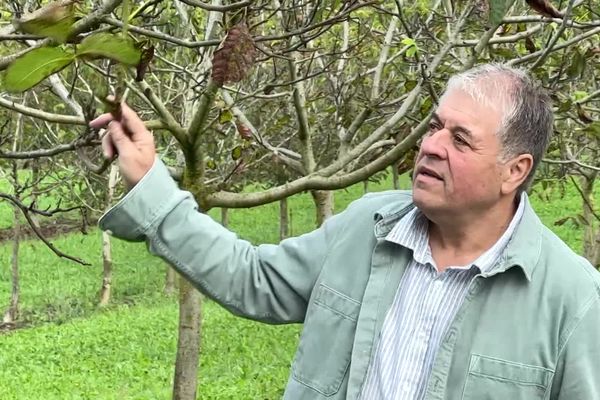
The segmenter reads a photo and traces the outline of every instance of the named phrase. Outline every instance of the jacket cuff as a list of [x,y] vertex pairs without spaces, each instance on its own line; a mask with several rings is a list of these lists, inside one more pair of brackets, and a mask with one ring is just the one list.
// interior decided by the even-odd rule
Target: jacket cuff
[[100,229],[122,239],[132,241],[143,241],[148,228],[158,219],[165,215],[172,207],[179,189],[176,183],[171,177],[167,168],[161,160],[157,157],[152,167],[136,185],[114,206],[109,209],[99,220]]

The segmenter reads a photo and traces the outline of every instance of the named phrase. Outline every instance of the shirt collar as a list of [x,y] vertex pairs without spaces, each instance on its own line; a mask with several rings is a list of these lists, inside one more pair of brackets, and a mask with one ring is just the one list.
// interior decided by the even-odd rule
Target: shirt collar
[[[398,221],[386,237],[385,240],[398,244],[409,249],[413,250],[413,258],[418,262],[422,264],[429,262],[433,263],[429,246],[428,227],[429,222],[425,215],[418,209],[414,208]],[[509,243],[523,216],[527,203],[527,195],[523,192],[519,200],[519,204],[515,213],[509,225],[498,241],[468,266],[477,266],[482,273],[491,271],[501,257],[503,252]]]

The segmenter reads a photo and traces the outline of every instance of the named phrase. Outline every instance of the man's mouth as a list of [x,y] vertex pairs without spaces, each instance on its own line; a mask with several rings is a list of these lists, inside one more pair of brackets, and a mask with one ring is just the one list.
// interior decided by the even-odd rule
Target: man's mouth
[[422,166],[417,169],[417,175],[421,175],[427,177],[433,178],[438,180],[443,181],[443,179],[441,175],[432,169],[429,168],[424,166]]

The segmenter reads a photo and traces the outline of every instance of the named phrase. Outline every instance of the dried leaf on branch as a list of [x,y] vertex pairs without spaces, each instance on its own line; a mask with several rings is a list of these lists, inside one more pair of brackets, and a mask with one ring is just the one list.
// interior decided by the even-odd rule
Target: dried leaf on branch
[[212,79],[220,86],[227,82],[239,82],[246,76],[253,65],[255,61],[256,51],[253,38],[248,28],[245,23],[239,23],[231,28],[228,33],[220,48],[215,51],[213,59]]
[[563,18],[563,16],[554,6],[550,1],[546,0],[526,0],[527,4],[534,10],[540,14],[546,17],[553,18]]

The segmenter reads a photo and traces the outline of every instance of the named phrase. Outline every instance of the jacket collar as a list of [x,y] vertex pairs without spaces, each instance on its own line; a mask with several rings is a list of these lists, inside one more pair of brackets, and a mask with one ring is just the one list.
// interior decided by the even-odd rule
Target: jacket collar
[[[516,267],[523,271],[526,278],[530,281],[541,254],[543,225],[532,208],[527,195],[523,195],[523,201],[525,201],[525,208],[520,222],[496,265],[488,271],[482,274],[483,277],[489,277]],[[384,239],[402,217],[415,207],[412,201],[412,193],[408,191],[400,191],[398,200],[381,207],[374,215],[375,225],[374,230],[375,236],[379,239]]]

